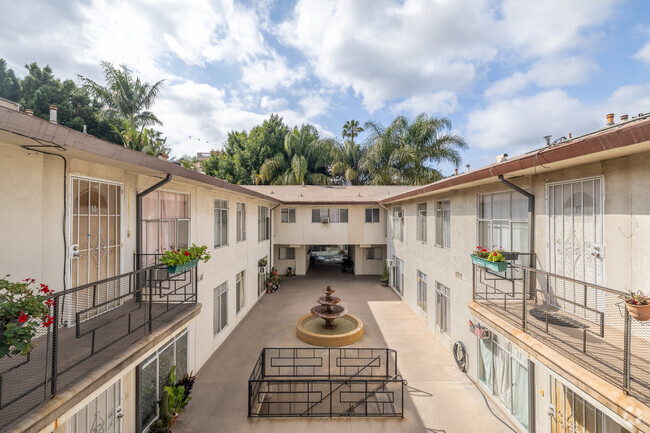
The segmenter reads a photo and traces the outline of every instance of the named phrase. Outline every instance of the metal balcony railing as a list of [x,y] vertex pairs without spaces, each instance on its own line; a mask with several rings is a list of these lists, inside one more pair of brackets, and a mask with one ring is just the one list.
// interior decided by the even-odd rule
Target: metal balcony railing
[[397,372],[397,353],[392,349],[362,348],[263,348],[249,379],[249,391],[248,414],[252,417],[403,417],[403,402],[405,382]]
[[474,263],[473,268],[473,297],[475,301],[587,369],[645,403],[650,405],[650,322],[639,322],[631,318],[621,297],[628,293],[518,264],[510,264],[506,272],[494,272]]
[[197,302],[197,287],[196,268],[170,276],[162,267],[150,267],[59,292],[51,296],[50,315],[55,319],[50,327],[42,329],[34,340],[35,346],[28,356],[13,355],[0,358],[0,431],[7,431],[16,420],[68,388],[80,379],[95,371],[111,359],[120,355],[158,327],[167,324],[180,317]]

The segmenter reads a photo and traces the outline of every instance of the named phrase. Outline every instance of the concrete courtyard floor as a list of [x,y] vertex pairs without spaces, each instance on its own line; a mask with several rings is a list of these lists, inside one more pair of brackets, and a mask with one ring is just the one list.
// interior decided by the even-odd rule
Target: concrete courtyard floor
[[[172,428],[175,433],[238,432],[248,433],[335,432],[355,433],[374,432],[418,432],[459,433],[472,432],[499,433],[512,431],[490,413],[480,392],[469,379],[457,368],[452,356],[436,339],[433,334],[392,290],[379,284],[377,277],[355,276],[315,269],[306,277],[285,278],[281,288],[273,294],[265,294],[223,344],[198,373],[191,402]],[[295,324],[297,319],[308,312],[327,284],[331,285],[350,313],[360,318],[364,323],[365,330],[363,339],[349,347],[384,347],[395,349],[398,354],[398,370],[408,382],[404,398],[404,419],[353,418],[247,419],[247,380],[263,347],[312,347],[295,338]]]

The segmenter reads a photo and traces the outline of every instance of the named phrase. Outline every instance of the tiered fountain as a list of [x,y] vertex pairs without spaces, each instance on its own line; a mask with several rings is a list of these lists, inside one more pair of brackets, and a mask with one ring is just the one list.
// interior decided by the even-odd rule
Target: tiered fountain
[[319,305],[315,306],[311,309],[311,313],[299,319],[297,325],[296,334],[298,338],[305,342],[316,346],[335,347],[346,346],[359,340],[363,334],[363,323],[356,317],[346,313],[345,307],[339,305],[340,298],[331,295],[336,292],[329,286],[326,287],[325,296],[317,298]]

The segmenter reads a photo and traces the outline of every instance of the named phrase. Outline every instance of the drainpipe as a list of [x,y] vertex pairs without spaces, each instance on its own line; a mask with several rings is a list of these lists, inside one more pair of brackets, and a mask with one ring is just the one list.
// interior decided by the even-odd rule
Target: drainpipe
[[532,253],[529,257],[529,267],[534,268],[535,266],[534,247],[535,225],[535,214],[534,212],[535,196],[527,191],[513,184],[504,178],[502,174],[497,177],[499,181],[511,189],[527,197],[528,199],[528,211],[529,233],[529,253]]
[[269,257],[268,262],[270,266],[269,271],[270,274],[270,270],[273,266],[272,265],[272,249],[273,245],[272,236],[272,219],[273,211],[278,208],[282,204],[277,204],[276,206],[270,209],[269,216]]
[[172,178],[172,174],[168,173],[164,179],[136,195],[136,263],[135,270],[141,269],[140,255],[142,252],[142,240],[143,236],[142,229],[142,198],[166,184],[170,182]]

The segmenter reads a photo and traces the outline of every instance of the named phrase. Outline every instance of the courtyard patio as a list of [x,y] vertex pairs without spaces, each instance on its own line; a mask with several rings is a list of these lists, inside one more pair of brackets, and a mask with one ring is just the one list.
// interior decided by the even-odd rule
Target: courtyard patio
[[[195,433],[211,431],[232,432],[369,432],[373,431],[390,432],[506,432],[511,431],[490,412],[480,392],[465,374],[459,371],[452,356],[435,338],[433,334],[392,290],[379,284],[377,277],[362,277],[339,273],[326,267],[313,267],[307,277],[285,278],[281,288],[273,294],[267,294],[261,299],[197,374],[192,401],[174,425],[174,433]],[[248,419],[247,414],[247,395],[248,379],[263,347],[312,347],[295,338],[295,326],[297,319],[308,312],[327,284],[331,285],[351,313],[364,321],[365,333],[363,338],[349,347],[359,348],[370,347],[395,349],[398,353],[397,366],[400,374],[408,383],[404,399],[404,418],[381,419],[377,418],[282,418]],[[504,420],[503,415],[493,406],[494,411]]]

